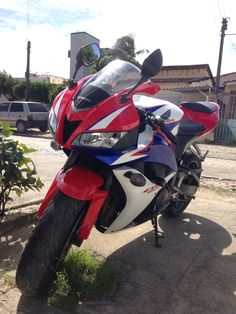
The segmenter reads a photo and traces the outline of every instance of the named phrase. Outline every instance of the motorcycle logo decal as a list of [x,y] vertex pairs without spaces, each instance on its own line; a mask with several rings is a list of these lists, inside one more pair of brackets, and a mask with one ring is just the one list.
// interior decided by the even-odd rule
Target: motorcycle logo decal
[[153,186],[152,186],[143,191],[143,193],[150,193],[160,188],[160,185],[155,185]]
[[170,109],[168,110],[164,113],[161,115],[161,118],[164,120],[168,120],[170,118],[171,114],[171,110]]

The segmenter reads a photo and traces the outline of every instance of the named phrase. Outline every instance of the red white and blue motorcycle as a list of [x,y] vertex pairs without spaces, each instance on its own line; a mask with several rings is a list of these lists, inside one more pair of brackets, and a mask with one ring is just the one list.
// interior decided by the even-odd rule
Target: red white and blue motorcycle
[[[199,184],[202,168],[201,163],[205,158],[198,147],[196,142],[215,128],[219,119],[219,106],[212,102],[183,102],[179,107],[167,101],[163,101],[151,96],[156,94],[161,88],[150,79],[160,71],[162,64],[162,55],[160,50],[156,50],[145,59],[141,69],[126,61],[116,60],[111,62],[95,75],[91,75],[71,84],[56,97],[49,116],[49,126],[55,140],[54,145],[62,147],[68,158],[63,168],[55,178],[38,212],[38,222],[23,252],[17,269],[16,282],[23,294],[32,296],[44,294],[48,287],[58,266],[72,244],[80,246],[83,240],[87,239],[94,225],[101,233],[110,233],[151,220],[154,226],[156,243],[158,247],[157,215],[162,214],[170,216],[179,216],[193,199]],[[101,51],[95,43],[82,48],[78,54],[75,74],[82,65],[89,66],[98,60]]]

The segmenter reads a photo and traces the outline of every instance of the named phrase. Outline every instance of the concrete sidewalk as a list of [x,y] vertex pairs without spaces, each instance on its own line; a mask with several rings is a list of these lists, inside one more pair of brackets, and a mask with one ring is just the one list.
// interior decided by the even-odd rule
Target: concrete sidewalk
[[[114,293],[112,301],[106,302],[91,302],[78,305],[78,313],[89,314],[98,313],[111,314],[115,313],[126,314],[132,313],[149,314],[164,313],[168,314],[211,313],[234,314],[236,310],[236,219],[236,201],[232,194],[219,194],[207,189],[202,188],[185,213],[179,218],[171,219],[160,217],[159,222],[160,229],[166,237],[161,240],[162,247],[157,249],[154,245],[154,234],[150,222],[131,229],[127,229],[117,233],[106,235],[100,234],[94,228],[89,239],[82,244],[82,248],[94,251],[100,254],[119,266],[122,272],[122,281]],[[0,252],[1,268],[13,274],[18,261],[22,248],[32,229],[29,224],[22,229],[13,229],[1,238],[1,248]],[[33,313],[64,313],[39,302],[23,298],[17,289],[11,289],[0,296],[0,314],[16,313],[20,314]]]
[[[161,240],[162,248],[158,249],[154,246],[154,235],[150,222],[131,229],[108,235],[99,234],[94,228],[88,240],[81,247],[97,252],[120,266],[124,277],[118,288],[114,293],[113,300],[108,302],[94,302],[78,305],[78,313],[90,314],[103,312],[105,314],[112,313],[129,314],[133,313],[156,314],[187,314],[191,313],[200,314],[218,313],[231,314],[236,313],[236,202],[235,193],[221,192],[203,188],[198,191],[196,200],[192,201],[185,213],[179,218],[169,219],[160,216],[159,225],[166,238]],[[1,237],[1,248],[0,252],[1,268],[10,274],[14,274],[22,249],[33,227],[29,224],[21,228],[13,228],[6,234]],[[20,314],[33,313],[64,313],[63,311],[48,307],[44,304],[23,298],[17,289],[5,290],[0,285],[0,314],[16,313]],[[39,152],[33,156],[41,179],[46,183],[43,192],[37,193],[26,193],[24,201],[32,201],[38,197],[42,198],[53,178],[63,164],[65,159],[63,155],[43,154]],[[227,167],[230,163],[221,158],[224,150],[220,148],[220,152],[215,149],[216,157],[212,156],[209,160],[221,160],[221,166],[216,174],[220,174],[223,167]],[[236,150],[230,150],[231,156],[236,157]],[[35,211],[38,205],[29,207],[30,211]],[[232,175],[236,172],[230,167]]]

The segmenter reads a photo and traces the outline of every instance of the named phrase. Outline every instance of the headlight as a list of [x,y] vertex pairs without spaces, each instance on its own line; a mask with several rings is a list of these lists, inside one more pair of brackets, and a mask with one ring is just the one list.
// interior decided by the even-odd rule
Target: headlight
[[49,126],[52,133],[53,134],[55,134],[57,129],[57,120],[55,115],[54,110],[52,107],[49,113]]
[[102,133],[84,133],[80,135],[72,142],[72,146],[86,146],[95,147],[108,148],[112,148],[128,133],[126,132],[104,132]]

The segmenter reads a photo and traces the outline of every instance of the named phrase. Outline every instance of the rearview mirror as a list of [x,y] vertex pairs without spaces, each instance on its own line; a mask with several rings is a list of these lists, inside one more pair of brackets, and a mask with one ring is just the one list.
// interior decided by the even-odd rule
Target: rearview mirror
[[158,74],[160,71],[162,67],[163,60],[161,51],[162,50],[158,49],[153,52],[144,60],[141,70],[141,75],[146,78],[150,78]]
[[73,80],[74,79],[78,71],[81,67],[83,65],[87,67],[92,65],[98,61],[100,57],[100,50],[99,46],[95,43],[92,43],[81,48],[77,54],[76,56],[76,60],[75,71],[73,76]]
[[93,44],[88,45],[81,48],[80,52],[83,65],[87,67],[90,66],[98,61],[100,57],[100,50],[97,44],[93,43]]

